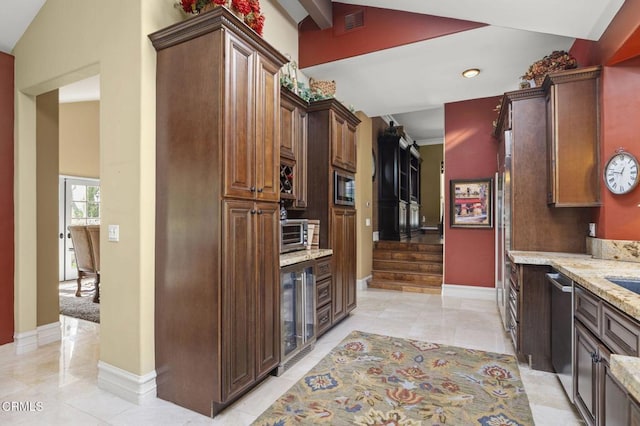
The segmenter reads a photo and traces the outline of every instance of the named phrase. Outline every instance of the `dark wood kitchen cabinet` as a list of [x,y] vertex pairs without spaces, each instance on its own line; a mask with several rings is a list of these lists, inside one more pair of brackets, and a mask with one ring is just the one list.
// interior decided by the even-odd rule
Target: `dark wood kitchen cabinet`
[[549,74],[543,84],[546,93],[548,176],[548,203],[558,207],[592,207],[601,205],[600,192],[599,149],[600,122],[599,107],[599,86],[600,66],[570,70]]
[[226,283],[222,290],[221,323],[223,328],[221,345],[227,368],[223,368],[223,399],[232,399],[254,384],[256,377],[264,376],[276,367],[279,361],[279,252],[277,244],[277,237],[279,230],[279,209],[277,203],[257,203],[239,200],[229,200],[224,202],[223,225],[222,282]]
[[636,402],[612,374],[610,367],[611,354],[619,354],[631,356],[638,356],[640,348],[640,324],[582,287],[576,285],[574,289],[575,335],[574,361],[575,373],[574,381],[575,387],[575,395],[574,402],[580,414],[588,425],[629,425],[633,417]]
[[505,230],[508,234],[505,240],[505,250],[540,251],[582,253],[586,251],[586,231],[589,223],[595,220],[592,209],[586,208],[561,209],[550,206],[547,202],[547,189],[544,178],[547,174],[547,147],[545,105],[545,93],[543,88],[538,87],[504,93],[495,133],[499,143],[499,180],[504,189],[504,214],[508,219],[505,224]]
[[508,314],[509,324],[508,329],[513,342],[516,354],[520,360],[528,363],[532,369],[547,371],[552,371],[550,347],[550,293],[545,274],[551,271],[549,266],[516,264],[511,263],[511,272],[508,278],[510,288],[509,293]]
[[[330,99],[308,104],[308,153],[307,157],[308,185],[313,190],[313,196],[309,196],[307,202],[306,217],[320,220],[319,246],[323,248],[329,248],[333,250],[332,262],[333,278],[331,286],[331,307],[317,313],[331,316],[331,327],[344,318],[356,307],[356,207],[334,203],[334,192],[335,172],[342,173],[348,171],[347,167],[355,170],[355,154],[345,154],[344,145],[335,141],[348,141],[355,151],[356,129],[360,120],[337,100]],[[354,164],[350,166],[345,160],[345,156]],[[340,164],[346,168],[335,167]],[[336,158],[342,159],[337,163]]]
[[355,209],[331,208],[331,231],[333,239],[332,243],[334,264],[333,295],[333,322],[335,323],[341,320],[356,307],[356,242],[355,238],[356,234],[356,213]]
[[318,337],[325,333],[330,327],[332,323],[332,300],[333,284],[332,261],[332,256],[327,256],[316,260],[316,315],[317,321]]
[[354,124],[354,120],[349,120],[350,117],[336,110],[329,111],[329,118],[331,125],[332,164],[336,167],[355,173],[357,161],[356,130],[357,123]]
[[[293,187],[291,193],[281,193],[281,198],[286,201],[286,208],[295,210],[300,209],[305,209],[307,205],[307,146],[308,142],[307,131],[307,111],[308,103],[288,89],[281,87],[280,136],[280,155],[281,167],[290,167],[293,175]],[[281,179],[286,178],[281,175]]]
[[149,36],[157,52],[156,188],[155,331],[155,354],[158,397],[212,417],[248,390],[277,366],[279,359],[279,182],[280,87],[277,72],[287,59],[223,7],[168,27]]

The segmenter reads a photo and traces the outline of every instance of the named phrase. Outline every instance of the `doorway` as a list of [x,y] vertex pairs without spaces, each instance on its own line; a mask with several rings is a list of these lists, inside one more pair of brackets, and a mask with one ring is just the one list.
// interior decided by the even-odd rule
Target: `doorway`
[[60,256],[59,281],[77,280],[77,268],[71,235],[67,228],[72,225],[100,225],[100,183],[99,179],[67,177],[59,176],[59,212],[60,230],[59,235],[60,243],[59,250]]

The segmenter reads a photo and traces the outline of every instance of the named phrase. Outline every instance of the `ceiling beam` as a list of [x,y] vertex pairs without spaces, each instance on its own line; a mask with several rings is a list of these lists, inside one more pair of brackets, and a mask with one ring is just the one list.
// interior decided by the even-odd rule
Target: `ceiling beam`
[[318,27],[323,30],[333,27],[333,19],[332,4],[331,0],[299,0],[300,4],[304,7]]

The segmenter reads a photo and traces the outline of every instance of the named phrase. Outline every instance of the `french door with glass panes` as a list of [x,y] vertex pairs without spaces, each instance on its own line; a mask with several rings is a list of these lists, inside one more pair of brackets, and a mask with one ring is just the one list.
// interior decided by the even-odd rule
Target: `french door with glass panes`
[[100,224],[100,182],[96,179],[82,178],[60,177],[59,192],[59,198],[60,210],[59,215],[60,229],[59,233],[60,243],[60,281],[76,279],[77,275],[76,261],[68,226],[73,225],[87,225]]

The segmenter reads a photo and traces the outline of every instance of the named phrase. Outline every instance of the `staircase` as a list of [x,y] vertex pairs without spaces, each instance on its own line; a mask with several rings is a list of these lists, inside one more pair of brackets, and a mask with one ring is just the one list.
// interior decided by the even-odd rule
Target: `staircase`
[[379,241],[374,244],[373,259],[373,271],[372,278],[368,285],[371,288],[375,288],[410,292],[431,293],[440,294],[443,280],[443,247],[441,243]]

